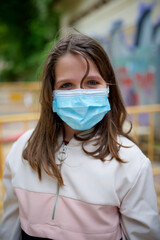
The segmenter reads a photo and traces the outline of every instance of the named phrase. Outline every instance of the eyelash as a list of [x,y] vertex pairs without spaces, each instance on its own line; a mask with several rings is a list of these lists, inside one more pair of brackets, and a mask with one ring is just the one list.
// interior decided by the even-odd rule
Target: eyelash
[[87,83],[87,84],[92,85],[98,85],[100,83],[95,80],[89,80]]
[[[68,82],[65,83],[60,86],[60,89],[66,89],[72,87],[72,83]],[[86,82],[87,85],[95,86],[99,84],[99,82],[95,80],[90,80]],[[83,83],[85,84],[85,82]]]
[[[65,83],[61,86],[60,87],[61,89],[62,87],[62,89],[71,87],[72,84],[68,82],[69,83]],[[69,85],[69,86],[68,87],[68,85]]]

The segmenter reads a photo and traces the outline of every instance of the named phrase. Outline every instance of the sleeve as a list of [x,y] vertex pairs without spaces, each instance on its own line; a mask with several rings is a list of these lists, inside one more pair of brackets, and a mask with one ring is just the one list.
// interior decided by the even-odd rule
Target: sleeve
[[9,165],[7,161],[6,161],[4,173],[3,178],[3,180],[5,187],[6,190],[4,200],[4,213],[0,226],[0,239],[3,240],[20,240],[21,238],[21,230],[19,216],[18,201],[13,188],[12,183],[11,170]]
[[123,235],[124,233],[123,239],[132,240],[160,240],[160,222],[158,214],[157,201],[154,185],[152,171],[152,167],[150,162],[147,158],[139,172],[135,182],[123,199],[121,205],[120,209],[121,217],[121,224]]

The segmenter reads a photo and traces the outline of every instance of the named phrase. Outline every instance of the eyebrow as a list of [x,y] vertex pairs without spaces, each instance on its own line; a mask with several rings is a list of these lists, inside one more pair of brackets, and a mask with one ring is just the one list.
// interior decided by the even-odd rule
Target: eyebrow
[[[85,79],[91,79],[104,80],[101,75],[87,75]],[[67,81],[71,81],[75,79],[73,78],[63,78],[63,77],[59,79],[56,83],[56,84],[60,84]]]
[[86,79],[93,79],[104,80],[102,76],[100,75],[87,75]]
[[62,78],[58,80],[55,84],[59,84],[57,85],[70,81],[75,79],[67,78]]

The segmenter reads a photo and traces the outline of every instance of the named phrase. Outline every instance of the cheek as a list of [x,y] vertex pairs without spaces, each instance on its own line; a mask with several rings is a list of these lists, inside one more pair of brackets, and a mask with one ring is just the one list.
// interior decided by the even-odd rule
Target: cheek
[[106,82],[103,80],[101,84],[101,88],[107,88],[108,87]]

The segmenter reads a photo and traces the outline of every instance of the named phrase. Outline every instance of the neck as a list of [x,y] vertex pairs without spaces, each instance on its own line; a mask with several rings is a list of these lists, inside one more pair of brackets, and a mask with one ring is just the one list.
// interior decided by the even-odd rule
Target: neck
[[65,137],[64,135],[65,140],[69,142],[73,137],[74,135],[75,134],[81,131],[73,129],[65,123],[64,123]]

